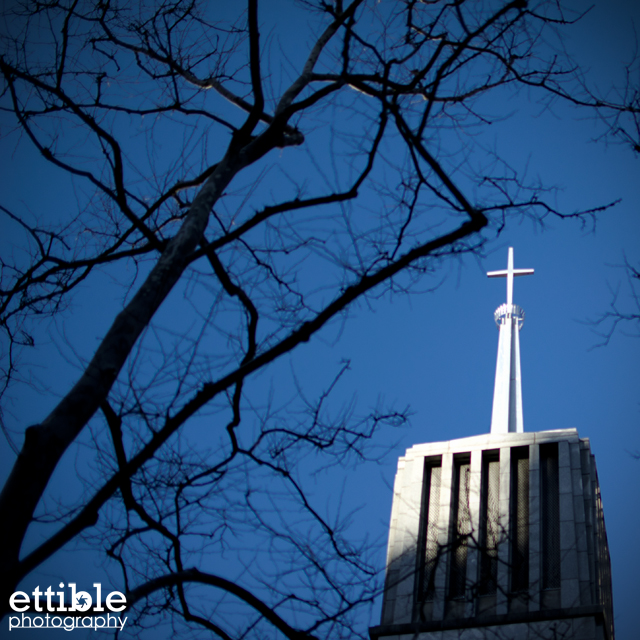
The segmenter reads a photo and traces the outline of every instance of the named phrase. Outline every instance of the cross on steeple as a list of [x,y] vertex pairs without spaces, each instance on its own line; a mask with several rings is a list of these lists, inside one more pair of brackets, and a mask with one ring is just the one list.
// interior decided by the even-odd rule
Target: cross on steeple
[[488,277],[507,277],[507,303],[500,306],[493,315],[499,328],[499,339],[491,427],[491,434],[518,433],[523,432],[523,420],[521,378],[519,333],[524,320],[524,311],[517,305],[513,304],[513,277],[534,274],[534,269],[514,269],[513,247],[510,247],[508,253],[508,265],[506,270],[487,272]]
[[513,278],[517,276],[530,275],[534,273],[534,269],[514,269],[513,264],[513,248],[509,246],[508,255],[508,266],[506,270],[502,270],[487,272],[488,277],[507,277],[507,304],[509,305],[513,304]]

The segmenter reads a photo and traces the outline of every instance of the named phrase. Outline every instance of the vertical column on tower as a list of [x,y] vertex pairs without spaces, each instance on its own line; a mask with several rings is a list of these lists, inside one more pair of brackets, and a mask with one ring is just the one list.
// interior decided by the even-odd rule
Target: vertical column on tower
[[558,442],[559,490],[560,539],[560,554],[561,558],[560,573],[560,606],[564,609],[580,605],[579,571],[574,506],[573,477],[571,459],[571,445],[567,440]]
[[542,580],[541,521],[541,504],[540,447],[537,443],[529,446],[529,472],[530,476],[529,489],[529,595],[528,610],[532,612],[540,610],[540,603]]
[[417,555],[423,480],[424,460],[421,456],[417,460],[411,456],[399,459],[395,482],[387,560],[387,566],[383,615],[383,621],[388,624],[410,622],[413,614],[416,578],[416,559]]
[[500,531],[500,540],[498,548],[498,561],[496,603],[496,614],[499,615],[508,613],[508,595],[510,588],[510,547],[508,534],[510,523],[511,466],[511,448],[507,446],[500,449],[499,527]]
[[470,540],[467,558],[467,581],[465,598],[466,604],[464,613],[465,617],[473,617],[476,613],[476,598],[480,581],[480,565],[482,540],[481,535],[481,503],[483,451],[479,449],[471,452],[470,469],[469,509],[470,513]]

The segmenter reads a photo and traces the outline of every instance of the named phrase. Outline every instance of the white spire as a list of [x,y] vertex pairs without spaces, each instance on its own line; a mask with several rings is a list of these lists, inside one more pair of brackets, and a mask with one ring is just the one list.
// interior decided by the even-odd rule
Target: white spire
[[491,427],[491,433],[523,432],[523,420],[521,378],[519,335],[524,319],[524,311],[518,306],[513,304],[513,278],[517,276],[529,275],[534,273],[534,269],[514,269],[513,248],[510,246],[508,254],[508,265],[506,270],[487,272],[488,277],[507,277],[507,303],[500,306],[495,312],[494,316],[499,329],[499,339]]

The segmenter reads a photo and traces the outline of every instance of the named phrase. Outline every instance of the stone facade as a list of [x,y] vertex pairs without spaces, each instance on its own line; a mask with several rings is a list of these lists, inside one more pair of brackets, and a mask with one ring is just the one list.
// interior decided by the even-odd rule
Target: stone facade
[[491,434],[443,442],[414,445],[399,461],[394,488],[381,625],[370,629],[371,640],[440,640],[494,638],[501,640],[614,640],[609,554],[595,463],[588,440],[580,437],[575,429],[524,433]]

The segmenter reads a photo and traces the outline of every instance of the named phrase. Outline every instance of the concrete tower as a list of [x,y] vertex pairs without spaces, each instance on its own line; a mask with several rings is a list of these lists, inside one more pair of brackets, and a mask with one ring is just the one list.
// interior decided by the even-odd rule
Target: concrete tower
[[399,460],[394,489],[381,624],[370,629],[371,640],[614,640],[610,562],[596,467],[588,439],[580,437],[575,429],[523,432],[519,337],[525,313],[513,302],[513,276],[533,274],[533,269],[513,269],[513,251],[510,247],[507,270],[487,273],[491,277],[507,277],[507,302],[494,313],[500,333],[490,434],[443,442],[414,445]]

